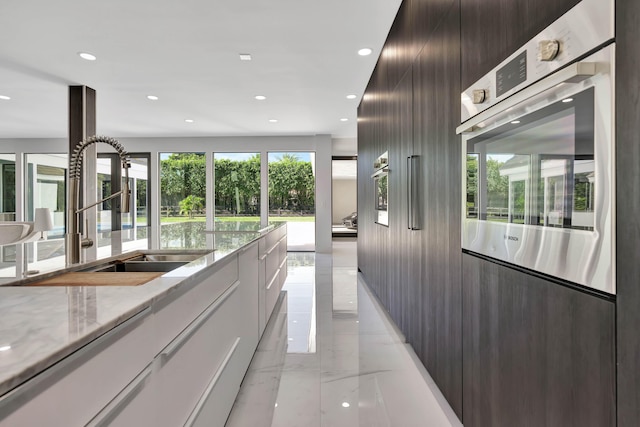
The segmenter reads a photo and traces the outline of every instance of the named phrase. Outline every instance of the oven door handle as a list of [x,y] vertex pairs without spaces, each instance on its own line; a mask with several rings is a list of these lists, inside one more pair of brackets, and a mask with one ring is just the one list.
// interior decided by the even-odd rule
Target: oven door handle
[[472,132],[479,130],[477,126],[481,123],[485,123],[495,116],[526,101],[531,98],[561,83],[578,83],[596,74],[596,63],[586,62],[577,62],[531,85],[481,112],[465,122],[456,129],[457,134]]

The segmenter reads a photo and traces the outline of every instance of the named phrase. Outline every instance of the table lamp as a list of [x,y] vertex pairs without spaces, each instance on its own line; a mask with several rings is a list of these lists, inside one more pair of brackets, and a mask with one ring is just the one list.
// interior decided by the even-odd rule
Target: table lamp
[[44,232],[49,231],[53,229],[53,222],[51,212],[49,208],[36,208],[35,211],[34,222],[34,226],[33,231],[38,231],[41,233],[40,240],[44,240]]

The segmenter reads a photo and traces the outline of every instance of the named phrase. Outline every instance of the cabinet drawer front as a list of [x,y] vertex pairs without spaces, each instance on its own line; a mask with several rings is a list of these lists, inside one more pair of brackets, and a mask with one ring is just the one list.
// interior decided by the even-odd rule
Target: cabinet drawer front
[[267,242],[266,235],[265,237],[261,237],[259,240],[259,254],[260,258],[262,258],[266,256],[267,246]]
[[153,329],[150,316],[150,308],[140,313],[85,346],[6,395],[0,401],[0,425],[13,427],[52,426],[82,426],[86,424],[140,373],[154,356],[151,347]]
[[267,252],[266,261],[266,281],[270,282],[274,275],[276,274],[280,264],[280,257],[279,244],[277,243]]
[[235,325],[240,322],[243,315],[241,294],[238,281],[221,298],[225,299],[219,304],[214,303],[163,351],[159,357],[161,366],[157,373],[158,383],[157,389],[159,401],[156,409],[158,420],[162,420],[163,425],[174,426],[183,425],[200,399],[216,372],[223,363],[228,351],[239,336]]
[[280,239],[279,244],[279,257],[281,263],[287,256],[287,237],[286,235]]
[[285,236],[286,232],[286,225],[278,228],[270,232],[266,237],[266,249],[267,251],[275,245],[281,238]]
[[155,407],[152,379],[153,364],[150,364],[97,415],[86,427],[125,427],[134,426],[141,427],[158,425],[153,416]]
[[168,296],[166,302],[161,302],[161,307],[156,309],[154,319],[157,339],[154,348],[156,355],[166,346],[215,300],[221,296],[238,278],[238,271],[237,256],[232,255],[228,262],[215,270],[211,275],[184,291],[176,297]]
[[288,268],[287,259],[285,256],[285,258],[280,266],[279,273],[279,288],[281,291],[286,280],[288,272]]
[[272,278],[266,289],[266,305],[266,319],[268,323],[270,317],[280,292],[279,274],[279,270],[276,270],[276,274]]
[[240,337],[234,343],[228,352],[224,362],[208,385],[200,400],[189,418],[185,424],[185,427],[224,427],[240,387],[247,365],[237,353],[240,351],[241,343]]
[[266,279],[266,257],[259,260],[258,284],[259,288],[259,305],[258,309],[259,315],[259,331],[260,337],[262,334],[266,326],[267,321],[265,308],[266,288],[267,284]]

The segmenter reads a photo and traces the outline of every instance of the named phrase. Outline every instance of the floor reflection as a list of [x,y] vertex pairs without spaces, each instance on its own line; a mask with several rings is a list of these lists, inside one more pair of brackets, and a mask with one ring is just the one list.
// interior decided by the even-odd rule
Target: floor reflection
[[287,279],[283,288],[288,293],[288,353],[316,353],[316,309],[315,286],[315,253],[295,252],[289,252],[287,256]]
[[[281,327],[273,328],[281,332],[264,336],[237,398],[226,427],[276,427],[431,426],[462,426],[422,366],[415,363],[415,354],[398,334],[358,273],[355,240],[334,241],[333,255],[306,253],[289,253],[288,276],[285,286],[289,302],[288,324],[286,342]],[[282,342],[287,343],[287,351],[283,358]],[[267,356],[268,349],[273,349],[275,356]]]

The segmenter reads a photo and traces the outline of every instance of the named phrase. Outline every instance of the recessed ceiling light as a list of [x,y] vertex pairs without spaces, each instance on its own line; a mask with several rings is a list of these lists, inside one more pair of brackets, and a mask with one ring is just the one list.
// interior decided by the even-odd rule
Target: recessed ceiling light
[[515,121],[511,121],[511,124],[518,124],[522,123],[518,120],[513,120]]
[[351,95],[347,95],[346,98],[349,99],[355,99],[358,97],[354,94],[349,94]]
[[269,119],[269,122],[272,123],[276,123],[279,121],[276,119]]
[[348,120],[348,118],[341,118],[340,121],[343,122],[347,122]]
[[3,351],[7,351],[11,349],[11,346],[10,345],[0,346],[0,351],[5,352]]
[[194,123],[194,120],[192,119],[185,119],[185,122],[188,123]]
[[342,405],[342,407],[347,408],[351,407],[349,406],[351,405],[347,402],[343,402]]
[[157,96],[153,95],[149,95],[148,94],[147,99],[154,101],[158,100],[159,98]]
[[562,102],[564,103],[568,103],[573,101],[573,98],[565,98],[567,99],[563,99]]
[[260,95],[256,95],[255,98],[257,100],[266,100],[266,96]]
[[245,61],[251,61],[252,59],[251,55],[250,54],[242,53],[240,55],[239,53],[240,60]]
[[83,59],[90,61],[94,61],[98,58],[96,56],[90,53],[84,52],[79,52],[78,55]]
[[363,48],[359,50],[358,53],[361,56],[367,56],[371,54],[372,53],[372,49],[368,48]]
[[12,98],[8,97],[10,96],[0,95],[0,99],[5,100],[9,100]]

